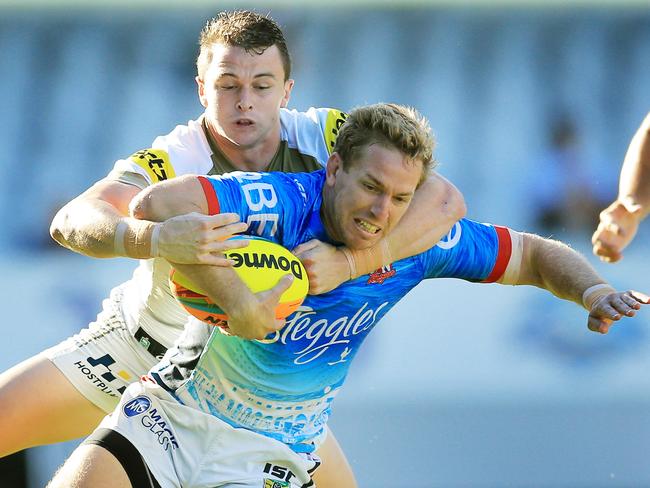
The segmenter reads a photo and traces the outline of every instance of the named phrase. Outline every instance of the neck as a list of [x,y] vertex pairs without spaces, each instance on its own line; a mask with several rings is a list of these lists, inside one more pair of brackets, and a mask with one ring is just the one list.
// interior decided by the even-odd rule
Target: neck
[[223,154],[232,164],[236,168],[243,171],[262,171],[266,170],[278,150],[280,143],[279,135],[273,134],[273,137],[269,137],[265,140],[248,147],[237,144],[228,138],[220,134],[212,125],[209,121],[205,121],[208,129],[213,140]]
[[323,225],[328,236],[335,242],[341,242],[341,238],[338,234],[336,226],[334,225],[335,219],[333,213],[333,196],[330,188],[326,184],[323,188],[323,194],[320,215]]

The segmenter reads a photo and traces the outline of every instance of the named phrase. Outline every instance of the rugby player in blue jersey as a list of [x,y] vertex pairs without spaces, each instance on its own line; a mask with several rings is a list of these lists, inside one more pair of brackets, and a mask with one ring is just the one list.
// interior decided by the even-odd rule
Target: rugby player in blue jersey
[[[493,225],[461,220],[451,241],[385,267],[382,281],[365,274],[325,294],[307,297],[300,309],[283,321],[274,320],[275,303],[291,278],[284,279],[272,290],[255,295],[246,288],[231,268],[177,265],[225,309],[237,337],[197,320],[190,321],[176,346],[144,379],[129,386],[117,408],[69,459],[50,485],[56,488],[153,486],[176,487],[312,487],[311,475],[319,463],[314,453],[326,433],[325,428],[333,401],[362,342],[386,312],[424,278],[453,277],[472,281],[535,285],[587,308],[589,330],[606,333],[613,322],[635,313],[650,297],[634,291],[618,292],[608,285],[581,255],[561,243]],[[427,122],[412,109],[390,104],[380,104],[354,110],[343,125],[326,169],[309,174],[243,173],[206,177],[189,175],[145,189],[133,202],[132,215],[157,222],[192,211],[206,214],[234,212],[251,225],[246,231],[278,242],[290,248],[315,239],[359,250],[373,246],[397,225],[433,164],[433,142]]]
[[[190,214],[172,218],[161,225],[128,217],[129,202],[143,187],[184,174],[219,174],[235,170],[301,172],[324,168],[345,114],[333,109],[319,108],[302,112],[286,109],[293,87],[290,58],[282,30],[272,19],[249,11],[224,12],[209,21],[201,33],[196,77],[198,97],[205,111],[195,119],[154,140],[153,145],[117,161],[111,173],[62,208],[52,223],[51,234],[62,246],[89,256],[105,258],[122,256],[142,260],[132,278],[112,290],[95,322],[72,337],[0,375],[0,456],[35,445],[57,442],[88,435],[105,415],[114,409],[122,391],[154,365],[181,332],[187,315],[172,296],[167,282],[169,265],[166,261],[225,265],[222,252],[234,244],[224,238],[245,228],[232,213],[213,216]],[[420,252],[446,234],[455,221],[465,213],[462,198],[452,185],[434,174],[420,189],[415,202],[399,230],[375,246],[350,254],[357,276],[384,264],[388,254],[403,257]],[[318,474],[322,487],[354,488],[354,479],[332,435],[319,450],[324,462]],[[351,276],[347,258],[339,251],[328,262],[309,260],[311,292],[319,293],[332,288]],[[437,215],[430,225],[421,225],[425,216]]]

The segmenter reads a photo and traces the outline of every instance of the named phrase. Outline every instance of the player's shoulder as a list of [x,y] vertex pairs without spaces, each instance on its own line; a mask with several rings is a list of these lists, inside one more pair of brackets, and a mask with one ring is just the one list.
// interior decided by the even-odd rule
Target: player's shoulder
[[145,177],[149,184],[173,178],[178,175],[187,174],[203,174],[208,172],[212,165],[210,149],[200,120],[193,120],[184,125],[178,125],[168,134],[156,137],[151,146],[137,151],[127,158],[117,161],[112,174],[120,179],[125,180],[129,178],[129,174],[137,173]]
[[318,151],[324,149],[327,154],[331,153],[340,128],[347,118],[347,114],[335,108],[317,108],[313,107],[305,111],[298,111],[294,109],[281,109],[280,113],[281,129],[281,137],[292,147],[299,149]]
[[177,125],[169,134],[157,137],[153,142],[152,149],[166,152],[177,174],[196,173],[204,173],[208,171],[212,164],[210,157],[211,151],[200,119],[190,121],[185,125]]

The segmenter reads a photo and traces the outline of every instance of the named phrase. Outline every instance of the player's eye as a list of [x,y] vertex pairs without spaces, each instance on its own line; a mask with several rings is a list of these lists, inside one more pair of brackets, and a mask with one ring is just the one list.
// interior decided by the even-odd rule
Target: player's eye
[[393,201],[398,205],[402,205],[406,204],[410,201],[411,197],[405,196],[397,196],[393,198]]

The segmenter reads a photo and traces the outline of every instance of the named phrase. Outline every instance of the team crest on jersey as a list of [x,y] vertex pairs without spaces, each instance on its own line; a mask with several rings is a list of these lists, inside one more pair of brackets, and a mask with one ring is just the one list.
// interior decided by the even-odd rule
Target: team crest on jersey
[[290,487],[290,486],[289,482],[285,481],[279,481],[266,478],[268,479],[264,479],[264,483],[262,488],[286,488]]
[[370,276],[366,284],[383,284],[385,280],[395,276],[396,272],[396,271],[391,264],[378,269],[373,273]]
[[170,162],[168,153],[164,150],[149,148],[137,152],[130,156],[131,160],[146,170],[148,174],[154,183],[170,179],[175,177],[175,172]]
[[335,109],[329,109],[326,121],[325,134],[325,138],[329,154],[331,154],[333,150],[335,142],[338,136],[340,128],[348,117],[348,114]]

